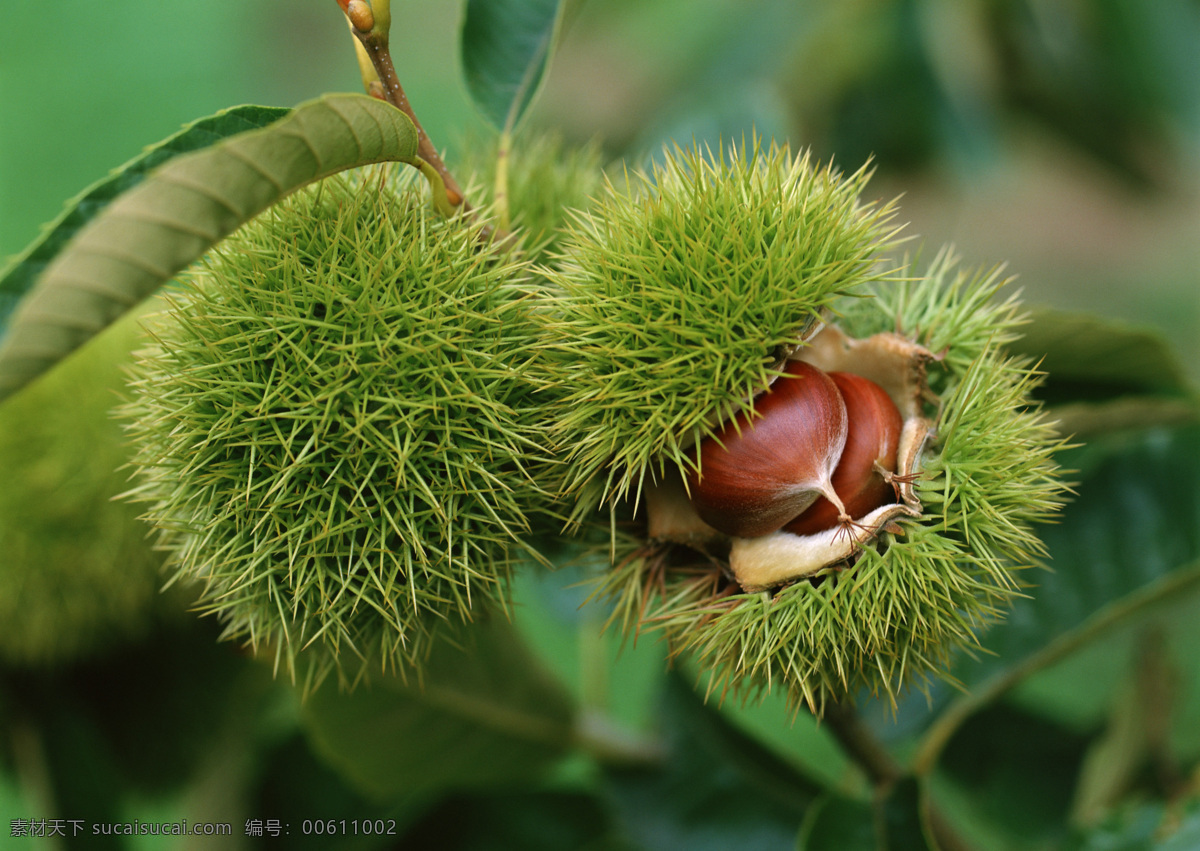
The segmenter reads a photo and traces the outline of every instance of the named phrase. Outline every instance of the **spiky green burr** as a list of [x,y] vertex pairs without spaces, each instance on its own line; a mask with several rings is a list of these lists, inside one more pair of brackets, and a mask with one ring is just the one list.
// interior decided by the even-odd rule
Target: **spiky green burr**
[[652,470],[684,466],[686,448],[712,432],[719,421],[749,407],[752,395],[766,386],[781,353],[797,345],[837,299],[889,274],[878,258],[893,241],[892,205],[865,203],[859,197],[869,176],[865,169],[848,176],[781,148],[742,147],[714,152],[673,150],[661,165],[608,184],[590,208],[568,224],[560,259],[549,276],[556,290],[554,309],[547,313],[547,339],[559,349],[565,396],[555,434],[570,466],[564,490],[577,505],[576,517],[585,517],[598,505],[636,496]]
[[274,649],[278,663],[315,681],[334,668],[351,680],[373,666],[406,668],[419,662],[440,621],[470,619],[474,607],[504,600],[506,579],[521,553],[528,516],[545,502],[533,470],[545,462],[527,270],[518,259],[488,243],[482,220],[440,220],[408,179],[371,171],[354,178],[335,178],[294,196],[239,232],[214,255],[155,327],[156,345],[141,356],[128,409],[148,516],[159,527],[177,577],[201,584],[201,606],[225,620],[227,636]]
[[122,321],[72,356],[62,367],[0,406],[0,468],[4,471],[0,494],[0,660],[9,665],[36,666],[67,664],[99,653],[144,634],[162,608],[157,602],[161,559],[148,540],[150,528],[138,520],[136,508],[113,499],[126,487],[126,473],[117,471],[129,461],[120,428],[110,415],[138,330],[136,321]]
[[854,562],[766,592],[745,593],[700,558],[684,556],[679,548],[654,547],[634,534],[619,538],[615,571],[604,581],[603,592],[617,601],[616,617],[629,629],[661,628],[675,652],[691,654],[715,691],[749,695],[781,689],[795,705],[806,704],[818,711],[828,698],[849,699],[864,689],[893,696],[906,685],[946,673],[955,652],[978,643],[982,629],[1002,615],[1024,584],[1019,574],[1045,554],[1034,526],[1057,513],[1066,491],[1053,456],[1064,442],[1030,397],[1041,378],[1030,361],[1005,354],[1004,345],[1017,337],[1022,318],[1015,298],[1001,298],[1001,282],[995,273],[962,272],[953,257],[943,252],[926,271],[911,266],[906,281],[870,288],[871,298],[837,303],[842,329],[856,338],[896,330],[944,356],[929,365],[928,382],[940,405],[935,434],[922,453],[916,489],[922,505],[921,517],[904,520],[863,548]]

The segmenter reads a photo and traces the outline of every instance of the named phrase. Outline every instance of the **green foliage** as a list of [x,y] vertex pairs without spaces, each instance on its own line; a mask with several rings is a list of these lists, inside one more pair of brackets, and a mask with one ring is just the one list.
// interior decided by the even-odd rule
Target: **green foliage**
[[507,133],[515,129],[541,87],[555,46],[565,0],[467,0],[460,36],[461,61],[467,87],[476,105],[494,127]]
[[348,695],[329,688],[318,691],[305,707],[305,723],[319,752],[340,769],[365,793],[387,800],[524,781],[538,776],[568,751],[574,734],[572,705],[558,683],[544,673],[500,612],[482,612],[471,627],[448,631],[433,649],[419,683],[385,677]]
[[1064,847],[1066,851],[1188,851],[1200,846],[1200,803],[1194,800],[1184,804],[1170,807],[1155,803],[1126,807],[1123,811],[1114,813],[1104,824],[1091,831],[1079,835]]
[[[364,828],[356,835],[338,836],[338,847],[347,851],[396,850],[396,834],[403,834],[409,821],[424,814],[429,802],[422,797],[412,796],[399,803],[372,801],[349,786],[340,773],[318,758],[303,731],[298,731],[263,754],[261,779],[256,790],[256,798],[249,808],[252,812],[271,813],[285,824],[300,826],[299,836],[292,832],[285,836],[264,838],[264,848],[285,848],[300,851],[320,851],[329,847],[330,839],[325,833],[303,832],[304,822],[318,814],[325,820],[371,819],[370,834]],[[376,824],[384,829],[375,831]]]
[[854,161],[874,154],[885,169],[935,168],[950,162],[994,160],[1011,141],[1013,127],[1030,127],[1134,183],[1169,185],[1172,169],[1161,168],[1163,153],[1183,146],[1178,127],[1195,134],[1195,96],[1200,84],[1189,50],[1200,31],[1194,10],[1186,0],[1164,0],[1151,8],[1134,0],[1117,0],[1062,7],[1050,14],[1034,0],[997,4],[982,0],[967,0],[949,14],[933,0],[892,0],[880,3],[814,7],[791,27],[799,47],[792,60],[767,69],[790,94],[791,120],[805,126],[814,145]]
[[686,848],[690,851],[718,851],[730,848],[765,850],[792,847],[803,814],[820,795],[820,790],[774,754],[744,735],[708,706],[677,676],[670,676],[663,689],[661,715],[668,723],[663,731],[667,758],[663,763],[612,771],[609,785],[619,818],[627,833],[644,849]]
[[874,813],[869,803],[830,795],[818,801],[808,812],[802,826],[797,847],[801,851],[873,851],[879,847]]
[[806,814],[797,845],[797,851],[925,851],[939,846],[928,843],[925,834],[925,814],[920,784],[914,780],[900,781],[887,795],[870,802],[831,794],[818,801]]
[[241,232],[213,257],[156,328],[157,345],[140,358],[127,413],[143,479],[136,495],[145,501],[180,578],[201,582],[203,608],[223,616],[230,636],[269,646],[293,672],[301,649],[312,645],[304,664],[315,679],[335,665],[353,677],[357,666],[414,663],[425,654],[427,634],[444,618],[467,619],[475,606],[501,598],[530,513],[544,501],[533,474],[543,454],[532,369],[534,340],[523,267],[485,242],[481,222],[437,219],[411,182],[377,173],[327,181],[288,200]]
[[1187,425],[1200,419],[1195,389],[1189,386],[1185,367],[1176,352],[1155,329],[1091,315],[1043,309],[1032,312],[1023,337],[1007,345],[1010,351],[1039,358],[1048,378],[1036,395],[1049,406],[1050,415],[1060,423],[1060,430],[1085,442],[1118,431]]
[[413,159],[418,139],[411,121],[398,110],[365,96],[341,95],[310,101],[271,126],[230,137],[206,149],[166,162],[152,176],[108,206],[72,239],[46,268],[13,317],[0,349],[0,400],[24,386],[149,295],[243,223],[301,186],[347,168],[385,161]]
[[[170,600],[177,605],[150,623],[142,615],[139,635],[120,644],[99,643],[86,655],[48,669],[0,667],[0,718],[29,725],[23,735],[51,742],[47,756],[55,786],[77,772],[81,764],[93,763],[94,782],[107,796],[116,791],[114,780],[148,798],[185,789],[229,735],[231,725],[253,729],[252,715],[259,710],[264,693],[273,686],[269,671],[216,640],[215,625],[187,617],[175,594]],[[72,752],[70,740],[85,742],[90,753]],[[14,744],[5,743],[1,754]]]
[[[608,851],[657,851],[674,848],[709,851],[734,847],[757,851],[792,848],[802,815],[820,791],[763,747],[737,731],[712,706],[706,705],[679,677],[661,682],[656,714],[662,725],[662,752],[648,753],[631,764],[594,763],[583,772],[560,772],[553,781],[533,787],[507,782],[492,788],[474,788],[471,777],[462,778],[473,789],[449,795],[427,809],[425,818],[406,834],[398,847],[420,849],[436,847],[464,851],[483,849],[604,849]],[[390,767],[389,772],[417,774],[424,766],[433,776],[442,773],[437,754],[406,738],[402,750],[407,767]],[[459,721],[430,717],[435,736]],[[483,773],[494,771],[490,748],[483,752]],[[521,765],[510,765],[505,771],[520,771]],[[412,788],[423,788],[420,777]]]
[[761,151],[755,144],[712,154],[678,149],[650,173],[636,173],[620,186],[607,182],[603,195],[568,226],[561,263],[547,274],[556,289],[553,309],[547,312],[548,340],[561,353],[560,381],[565,393],[555,434],[570,466],[565,490],[578,499],[576,517],[584,517],[600,503],[637,495],[648,473],[686,466],[685,448],[712,432],[718,419],[749,408],[752,394],[768,385],[778,353],[797,344],[837,297],[888,274],[875,264],[892,239],[891,205],[862,204],[858,197],[869,175],[863,170],[847,177],[779,147]]
[[0,661],[21,666],[60,665],[99,653],[144,634],[162,605],[158,599],[160,558],[146,541],[150,528],[137,519],[135,507],[113,500],[124,488],[124,474],[117,472],[129,459],[119,427],[108,415],[138,333],[135,321],[124,321],[69,360],[62,369],[0,408],[0,467],[5,473],[0,493]]
[[554,566],[554,570],[528,569],[518,571],[511,586],[514,624],[531,648],[582,706],[634,731],[646,731],[655,716],[662,676],[667,666],[662,647],[650,642],[631,647],[619,634],[605,628],[605,613],[587,604],[589,581],[608,566],[606,559],[582,556],[583,547],[578,545],[569,550],[546,553]]
[[515,851],[561,851],[565,849],[587,849],[591,851],[639,851],[639,847],[624,839],[615,829],[602,796],[552,788],[530,790],[519,787],[515,789],[448,796],[426,812],[424,820],[405,835],[400,848],[413,850],[436,848],[440,851],[480,851],[484,849],[511,849]]
[[[111,363],[93,347],[0,408],[0,622],[20,634],[12,652],[0,641],[0,798],[7,809],[109,822],[147,813],[238,823],[241,811],[291,820],[396,816],[400,835],[338,840],[365,848],[994,849],[1177,851],[1197,845],[1194,633],[1200,579],[1198,411],[1182,365],[1153,333],[1056,310],[1024,315],[995,272],[965,272],[944,252],[926,270],[877,262],[894,243],[890,205],[862,204],[865,171],[843,177],[777,148],[673,152],[657,170],[604,184],[595,148],[576,151],[550,137],[508,138],[542,85],[567,5],[553,0],[468,0],[459,43],[470,96],[503,133],[496,149],[468,159],[476,218],[436,220],[410,183],[379,173],[329,181],[251,225],[190,281],[159,324],[130,408],[146,474],[138,486],[173,555],[177,589],[198,580],[204,609],[312,687],[329,669],[375,687],[300,695],[206,632],[149,630],[154,570],[119,572],[140,554],[97,562],[137,526],[103,471],[124,459],[105,416],[114,375],[70,378]],[[891,1],[811,7],[780,0],[730,3],[608,4],[642,33],[629,53],[612,52],[610,27],[581,54],[619,56],[583,109],[622,105],[616,141],[737,138],[753,116],[763,136],[803,127],[806,142],[853,164],[874,151],[883,167],[919,165],[945,147],[975,158],[1009,135],[996,118],[1018,114],[1141,180],[1186,186],[1186,175],[1159,155],[1195,130],[1194,16],[1184,0],[1087,4]],[[646,547],[636,506],[642,483],[686,464],[686,449],[768,383],[774,364],[822,319],[859,336],[897,330],[934,351],[925,413],[939,421],[918,469],[923,516],[886,531],[851,566],[768,593],[739,594],[713,552]],[[193,126],[89,191],[0,278],[0,320],[45,270],[51,293],[36,285],[0,358],[0,396],[35,375],[315,169],[300,135],[191,175],[217,192],[197,207],[147,173],[183,145],[233,151],[270,133],[238,135],[238,121],[270,123],[272,110],[246,107]],[[1122,653],[1134,633],[1173,639],[1176,652],[1140,655],[1111,711],[1080,712],[1107,692],[1092,682],[1082,698],[1054,666],[1082,647]],[[609,611],[575,610],[588,589],[568,587],[616,559],[604,583],[627,625],[663,631],[668,642],[612,660],[618,636],[597,634]],[[313,129],[348,164],[383,117],[405,148],[414,138],[387,107],[358,99],[362,121]],[[1056,464],[1076,469],[1078,498],[1036,536],[1064,496]],[[447,47],[422,33],[401,64],[420,67]],[[842,711],[789,728],[786,716],[833,697]],[[533,567],[529,543],[576,568],[551,575]],[[304,21],[263,12],[275,37],[295,38]],[[582,542],[555,541],[565,513],[583,524]],[[423,119],[451,102],[411,89]],[[880,738],[864,754],[852,701]],[[999,700],[1034,677],[1019,711]],[[685,676],[662,674],[663,653],[680,662]],[[725,695],[764,699],[738,710]],[[126,207],[155,223],[119,220]],[[636,76],[654,84],[630,98]]]
[[[951,783],[974,792],[966,806],[973,819],[1004,839],[1006,848],[1044,847],[1061,841],[1067,836],[1072,797],[1090,737],[1065,728],[1054,721],[1001,704],[993,705],[970,720],[944,755],[939,767],[939,784]],[[1039,772],[1029,773],[1028,765],[1041,764]]]
[[73,237],[121,195],[141,183],[151,171],[177,156],[209,147],[230,136],[267,126],[288,114],[289,109],[249,105],[230,108],[188,124],[175,134],[152,146],[70,200],[59,217],[45,227],[42,234],[8,265],[0,274],[0,339],[3,339],[3,327],[21,297],[32,288],[43,271]]
[[1033,311],[1020,339],[1009,344],[1009,348],[1020,353],[1041,358],[1043,369],[1048,373],[1046,400],[1058,403],[1112,399],[1132,395],[1184,396],[1191,392],[1179,357],[1155,330],[1097,316],[1047,309]]

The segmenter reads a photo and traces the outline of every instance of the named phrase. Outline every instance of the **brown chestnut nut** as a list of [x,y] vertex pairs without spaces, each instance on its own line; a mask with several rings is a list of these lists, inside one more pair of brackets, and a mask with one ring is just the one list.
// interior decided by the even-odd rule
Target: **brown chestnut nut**
[[741,413],[723,425],[717,433],[701,442],[694,459],[699,467],[688,472],[688,492],[698,514],[710,526],[733,537],[756,537],[776,532],[823,496],[841,508],[831,479],[847,439],[847,410],[837,386],[826,373],[802,361],[789,361],[773,384],[754,400],[752,414]]
[[896,469],[898,446],[903,423],[896,405],[878,384],[852,373],[834,372],[828,374],[841,393],[847,410],[848,433],[844,449],[832,478],[833,488],[844,504],[844,515],[828,499],[821,497],[803,513],[783,527],[783,531],[798,535],[810,535],[865,516],[879,507],[896,501],[896,491],[890,480]]

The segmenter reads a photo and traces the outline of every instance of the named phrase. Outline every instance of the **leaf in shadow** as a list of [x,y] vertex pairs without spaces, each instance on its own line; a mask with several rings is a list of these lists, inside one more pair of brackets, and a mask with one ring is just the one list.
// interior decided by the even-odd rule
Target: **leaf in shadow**
[[964,724],[947,748],[940,765],[944,777],[965,790],[974,816],[1008,839],[1009,847],[1050,847],[1064,839],[1078,775],[1090,743],[1090,737],[1072,731],[1049,720],[1023,711],[1003,702],[978,713]]
[[1039,360],[1047,378],[1038,395],[1051,404],[1070,402],[1095,402],[1126,396],[1180,396],[1188,393],[1188,382],[1182,365],[1167,341],[1156,331],[1085,313],[1041,309],[1031,312],[1029,323],[1022,327],[1022,338],[1008,345],[1011,351]]
[[899,781],[891,787],[886,795],[871,802],[831,794],[819,801],[811,810],[803,825],[797,847],[798,851],[926,851],[931,847],[924,836],[923,799],[920,783],[910,778]]
[[797,847],[798,851],[878,851],[874,811],[868,802],[834,795],[830,795],[817,802],[811,810],[803,825]]
[[1166,340],[1156,331],[1085,313],[1041,309],[1031,312],[1029,323],[1023,327],[1023,337],[1008,346],[1015,353],[1033,358],[1048,376],[1036,395],[1048,405],[1048,417],[1057,422],[1060,433],[1084,440],[1119,430],[1144,429],[1156,426],[1182,426],[1200,421],[1200,403],[1189,383],[1184,368]]
[[531,782],[564,755],[573,744],[574,707],[561,685],[544,672],[503,615],[493,614],[461,628],[452,640],[439,640],[423,669],[421,683],[383,676],[347,694],[328,684],[309,698],[304,710],[305,724],[316,752],[358,789],[380,799],[397,800],[453,789],[470,789]]
[[663,700],[662,725],[668,756],[659,768],[609,772],[609,781],[620,822],[629,838],[647,849],[687,848],[692,851],[793,849],[805,811],[824,791],[795,771],[791,766],[731,725],[714,707],[706,706],[679,676],[669,677]]
[[398,807],[367,800],[346,785],[338,775],[313,755],[304,737],[296,733],[264,754],[259,780],[251,810],[257,817],[276,819],[291,826],[288,834],[276,837],[267,831],[255,844],[268,849],[287,849],[291,851],[317,851],[330,847],[329,835],[303,831],[304,820],[371,822],[368,827],[337,837],[338,851],[369,851],[396,847],[397,840],[422,813],[427,801],[419,798]]
[[449,797],[436,806],[393,847],[398,851],[425,851],[436,848],[440,851],[638,851],[617,835],[603,801],[592,795],[573,791],[547,790],[543,791],[508,791],[485,795],[457,795]]
[[1063,846],[1063,851],[1193,851],[1200,846],[1200,801],[1194,800],[1185,804],[1166,807],[1157,802],[1144,804],[1115,813],[1101,826],[1079,835]]

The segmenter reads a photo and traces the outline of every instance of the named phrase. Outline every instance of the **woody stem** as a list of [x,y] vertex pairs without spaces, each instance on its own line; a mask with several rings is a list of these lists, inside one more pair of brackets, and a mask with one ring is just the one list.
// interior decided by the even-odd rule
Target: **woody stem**
[[417,118],[398,78],[390,53],[386,33],[364,32],[352,27],[353,32],[365,49],[383,86],[386,100],[409,116],[418,134],[418,155],[438,172],[444,183],[449,201],[455,207],[462,205],[467,212],[473,208],[465,201],[462,189],[448,169]]

